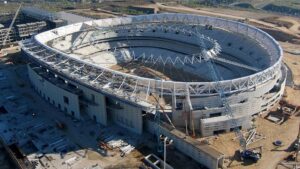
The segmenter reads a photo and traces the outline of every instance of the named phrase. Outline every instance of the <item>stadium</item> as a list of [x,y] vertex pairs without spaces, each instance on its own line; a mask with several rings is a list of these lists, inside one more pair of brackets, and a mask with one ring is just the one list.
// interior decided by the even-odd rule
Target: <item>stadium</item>
[[[34,89],[47,101],[62,111],[78,119],[91,119],[105,126],[115,124],[136,133],[141,134],[147,130],[146,121],[159,114],[161,119],[172,126],[202,136],[208,136],[233,130],[237,126],[242,129],[251,128],[253,116],[268,111],[279,101],[283,94],[286,78],[286,69],[282,62],[282,50],[280,46],[271,36],[257,28],[240,22],[198,15],[162,13],[158,14],[134,16],[96,20],[73,24],[41,33],[21,42],[22,51],[30,61],[28,65],[28,75]],[[232,118],[228,114],[221,95],[225,96],[236,122],[232,124]]]

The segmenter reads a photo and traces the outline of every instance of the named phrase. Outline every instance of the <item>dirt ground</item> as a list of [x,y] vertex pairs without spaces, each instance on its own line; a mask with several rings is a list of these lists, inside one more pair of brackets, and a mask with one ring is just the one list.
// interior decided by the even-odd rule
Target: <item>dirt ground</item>
[[90,9],[78,9],[74,10],[68,11],[75,14],[81,15],[92,18],[97,19],[102,19],[116,17],[115,15],[108,13],[98,11]]
[[[291,145],[295,140],[297,136],[299,125],[299,117],[294,116],[281,125],[279,125],[262,118],[257,118],[256,123],[257,131],[267,137],[266,138],[265,140],[259,141],[250,145],[250,149],[252,147],[263,146],[263,152],[262,159],[257,163],[251,166],[247,167],[248,168],[256,168],[267,169],[267,168],[271,169],[276,168],[277,163],[284,158],[289,154],[291,150],[289,148]],[[271,143],[275,141],[276,140],[280,140],[283,142],[283,146],[278,148],[277,148]]]
[[[248,148],[253,148],[263,146],[263,152],[261,160],[258,161],[258,163],[244,163],[239,160],[239,155],[236,155],[236,150],[239,150],[239,144],[237,139],[233,139],[236,137],[234,133],[228,133],[220,135],[211,139],[210,143],[217,149],[222,152],[227,156],[235,156],[233,163],[225,163],[228,168],[238,169],[242,168],[253,169],[274,169],[279,161],[283,160],[287,155],[291,153],[289,148],[295,140],[297,136],[298,131],[299,123],[300,122],[299,117],[292,117],[285,122],[281,125],[273,123],[262,117],[258,117],[255,122],[257,129],[256,127],[257,132],[261,134],[267,138],[250,144]],[[277,148],[271,143],[276,140],[280,140],[284,143],[282,147]]]
[[278,17],[266,17],[268,18],[264,18],[260,19],[260,20],[265,22],[274,24],[279,26],[280,27],[284,26],[285,27],[288,29],[289,29],[293,26],[295,25],[293,23],[288,21],[285,19]]
[[292,88],[287,86],[285,90],[286,90],[286,98],[283,98],[291,104],[298,106],[300,106],[300,90],[295,90]]
[[[200,8],[196,9],[190,8],[183,6],[167,6],[157,3],[158,8],[163,11],[170,12],[174,12],[191,13],[195,14],[212,16],[230,19],[237,20],[244,20],[247,18],[249,22],[269,28],[276,30],[282,31],[283,33],[292,35],[298,37],[296,38],[300,38],[299,32],[300,33],[299,29],[296,28],[299,27],[300,18],[290,17],[284,16],[283,18],[279,15],[277,14],[265,13],[246,11],[242,11],[229,9],[221,8]],[[283,19],[285,22],[290,24],[290,28],[287,28],[283,26],[279,26],[278,27],[279,23],[273,23],[261,21],[260,19],[264,18],[268,18],[271,17],[277,17],[278,21],[282,22]]]
[[[296,85],[300,85],[300,45],[295,45],[288,43],[281,43],[282,46],[284,51],[284,61],[286,64],[291,70],[293,75],[293,80],[295,84]],[[297,53],[295,52],[299,52],[299,54],[291,54],[293,53]]]

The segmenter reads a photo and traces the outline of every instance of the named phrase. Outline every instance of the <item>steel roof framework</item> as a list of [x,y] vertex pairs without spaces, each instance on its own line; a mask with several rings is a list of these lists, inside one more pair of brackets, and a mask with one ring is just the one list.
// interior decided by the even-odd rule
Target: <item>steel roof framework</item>
[[[185,96],[188,90],[190,96],[204,96],[217,94],[216,82],[187,82],[165,81],[141,77],[120,72],[74,58],[58,50],[51,48],[39,40],[36,36],[35,38],[26,40],[21,43],[22,49],[38,63],[50,69],[64,74],[69,77],[91,86],[130,100],[137,101],[142,101],[149,102],[148,97],[150,93],[162,93],[162,95]],[[173,22],[183,24],[207,25],[208,24],[235,32],[250,36],[260,43],[264,48],[268,49],[270,56],[277,59],[276,63],[264,70],[251,75],[235,79],[219,81],[225,94],[248,90],[266,82],[274,77],[280,71],[282,55],[282,50],[276,41],[270,36],[264,32],[254,27],[241,23],[215,18],[189,15],[179,14],[157,14],[159,15],[141,16],[130,18],[124,18],[105,20],[101,20],[87,23],[102,31],[110,29],[120,24],[128,26],[129,21],[132,25],[144,23],[144,28],[148,23],[159,22]],[[191,33],[195,35],[199,38],[203,38],[203,36],[187,31],[181,27],[173,27],[170,30],[188,34]],[[131,30],[141,30],[139,29],[133,29],[130,27]],[[161,26],[162,30],[166,28]],[[104,29],[101,24],[105,25]],[[132,31],[136,33],[137,31]]]

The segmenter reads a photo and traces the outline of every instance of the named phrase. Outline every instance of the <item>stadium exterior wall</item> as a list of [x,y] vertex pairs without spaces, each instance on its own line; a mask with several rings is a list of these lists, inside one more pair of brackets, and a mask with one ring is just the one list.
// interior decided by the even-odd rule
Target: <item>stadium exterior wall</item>
[[[49,71],[46,70],[41,67],[34,64],[28,64],[28,73],[30,81],[33,87],[41,97],[61,111],[77,119],[82,120],[86,119],[85,117],[92,119],[96,122],[101,124],[105,126],[109,125],[113,123],[125,128],[133,132],[138,134],[142,134],[143,130],[142,109],[143,108],[128,104],[117,99],[91,89],[87,87],[70,80],[63,77],[57,76],[51,79]],[[112,102],[111,105],[107,104],[107,101]],[[71,85],[77,85],[75,87]],[[112,104],[116,103],[116,105]]]
[[[241,127],[239,128],[246,129],[252,127],[251,119],[253,115],[264,113],[268,111],[278,103],[284,93],[284,89],[286,81],[286,69],[284,65],[282,65],[282,71],[271,80],[264,84],[258,86],[253,90],[249,90],[237,93],[227,97],[227,99],[231,106],[232,111],[235,116],[237,125]],[[198,108],[196,107],[192,112],[185,114],[183,109],[173,109],[173,124],[180,126],[184,126],[184,119],[188,119],[189,124],[193,124],[196,131],[200,132],[202,136],[208,136],[219,133],[232,131],[234,127],[229,118],[224,111],[225,108],[223,106],[218,95],[217,96],[205,97],[191,98],[191,102],[197,104]],[[177,98],[177,103],[187,104],[185,99],[181,100]],[[191,128],[193,126],[188,126]],[[193,123],[191,122],[193,119]]]

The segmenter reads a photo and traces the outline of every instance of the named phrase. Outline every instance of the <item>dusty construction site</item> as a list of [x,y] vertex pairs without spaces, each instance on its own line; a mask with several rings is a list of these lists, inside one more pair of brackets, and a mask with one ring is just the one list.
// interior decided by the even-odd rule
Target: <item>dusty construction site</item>
[[[71,25],[43,33],[20,43],[24,53],[2,57],[1,79],[5,82],[2,87],[3,94],[1,119],[10,123],[5,125],[22,124],[16,128],[11,128],[4,136],[7,144],[20,146],[21,154],[26,155],[24,164],[17,165],[57,168],[127,168],[154,167],[151,161],[147,162],[149,154],[155,154],[163,161],[163,155],[157,152],[157,140],[152,136],[162,134],[175,141],[167,149],[167,164],[174,168],[287,168],[297,166],[296,152],[294,148],[299,128],[299,70],[300,59],[299,50],[299,18],[282,16],[276,14],[220,9],[216,12],[209,8],[199,10],[181,6],[171,6],[156,4],[155,7],[161,12],[180,12],[226,18],[226,20],[203,17],[195,21],[195,15],[166,14],[150,15],[146,17],[130,17],[122,19],[88,21],[84,23]],[[226,101],[230,103],[241,103],[242,117],[239,109],[230,105],[232,115],[217,109],[222,103],[218,103],[219,96],[210,98],[210,94],[221,92],[217,87],[208,86],[208,91],[203,85],[216,81],[211,75],[206,60],[208,56],[212,60],[223,81],[252,76],[271,67],[276,67],[262,81],[256,80],[257,84],[248,82],[246,87],[251,89],[251,84],[255,85],[255,92],[267,82],[271,84],[269,88],[259,90],[262,98],[255,101],[253,92],[243,96],[244,88],[240,82],[228,88],[224,87],[222,92],[238,89],[234,97],[226,94]],[[233,131],[236,126],[243,136],[248,149],[260,148],[261,156],[257,163],[250,160],[241,160],[239,138]],[[256,26],[271,35],[270,39],[273,46],[263,36],[249,30],[248,24]],[[162,128],[157,132],[157,114],[160,114]],[[232,123],[226,122],[238,117],[242,118]],[[93,82],[91,86],[99,89],[88,88],[87,83]],[[182,89],[177,81],[184,83]],[[27,119],[32,125],[23,123]],[[234,29],[231,23],[239,25]],[[274,48],[274,50],[264,50],[264,44],[267,49]],[[21,139],[23,133],[29,136]],[[280,140],[280,146],[273,143]],[[240,22],[230,22],[230,18]],[[272,92],[261,92],[263,90],[272,90]],[[245,54],[252,56],[248,60]],[[187,83],[195,86],[186,87]],[[46,141],[50,134],[52,139]],[[109,25],[107,29],[101,25]],[[281,64],[281,56],[285,66]],[[281,54],[279,44],[283,49]],[[160,168],[164,164],[160,161]],[[152,79],[153,81],[142,81]]]

